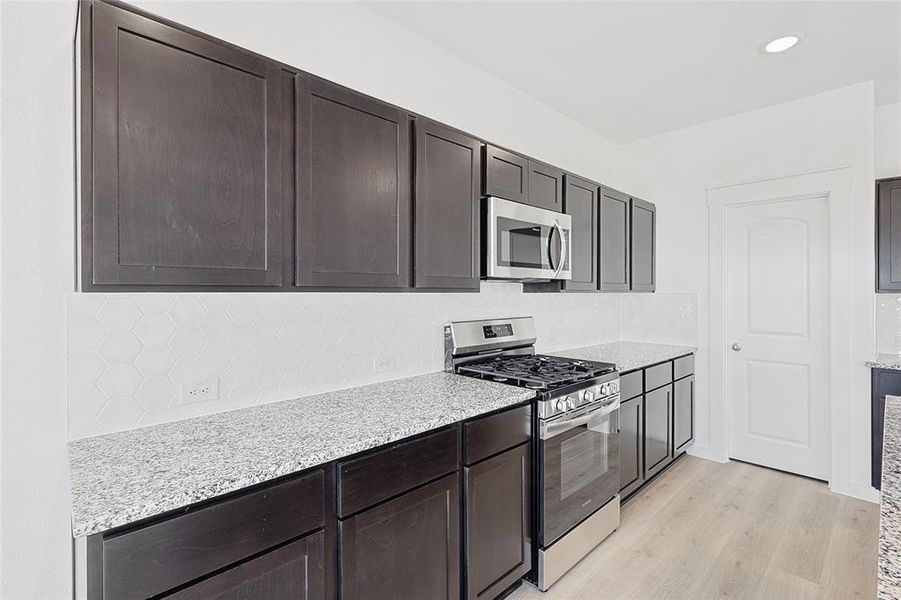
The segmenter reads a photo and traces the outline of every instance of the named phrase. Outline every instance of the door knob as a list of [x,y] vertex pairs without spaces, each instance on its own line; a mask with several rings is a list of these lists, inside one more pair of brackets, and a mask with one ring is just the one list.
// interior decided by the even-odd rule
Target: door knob
[[742,350],[742,347],[740,343],[733,343],[731,347],[733,351],[735,351],[737,352]]

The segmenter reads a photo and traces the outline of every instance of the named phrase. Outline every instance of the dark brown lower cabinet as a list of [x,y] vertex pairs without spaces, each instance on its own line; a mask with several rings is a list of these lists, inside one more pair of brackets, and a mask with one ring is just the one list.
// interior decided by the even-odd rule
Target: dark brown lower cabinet
[[168,597],[174,600],[252,600],[264,598],[268,600],[317,600],[325,596],[325,535],[322,530],[296,541],[181,590]]
[[638,396],[622,403],[620,407],[620,494],[623,499],[639,488],[644,483],[643,460],[643,438],[644,400],[642,396]]
[[881,489],[885,400],[886,395],[901,395],[901,372],[888,369],[872,369],[871,408],[871,485],[877,489]]
[[340,556],[340,598],[345,599],[459,599],[460,562],[459,476],[452,474],[355,515],[339,522]]
[[644,397],[644,470],[645,478],[649,479],[664,468],[671,462],[673,456],[672,447],[672,401],[673,387],[671,383],[662,387],[646,393]]
[[673,388],[673,439],[674,455],[683,453],[694,440],[694,375],[675,381]]
[[531,518],[530,495],[530,445],[526,443],[464,468],[466,571],[466,599],[495,598],[529,571],[531,567],[531,549],[529,529]]

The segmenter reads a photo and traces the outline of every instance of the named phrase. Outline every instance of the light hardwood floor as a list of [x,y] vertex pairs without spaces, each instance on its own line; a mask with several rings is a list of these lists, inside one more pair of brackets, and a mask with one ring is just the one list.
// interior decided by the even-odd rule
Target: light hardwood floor
[[623,507],[621,527],[544,594],[526,583],[509,597],[513,600],[612,599],[674,599],[743,598],[748,599],[875,598],[879,505],[831,493],[824,483],[739,462],[721,464],[688,456],[684,458]]

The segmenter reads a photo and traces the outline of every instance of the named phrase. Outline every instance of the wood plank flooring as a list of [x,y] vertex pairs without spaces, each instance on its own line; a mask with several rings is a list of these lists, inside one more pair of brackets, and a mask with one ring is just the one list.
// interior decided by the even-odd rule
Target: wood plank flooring
[[622,526],[545,594],[526,584],[509,596],[511,600],[637,599],[698,600],[717,598],[763,599],[873,599],[876,593],[876,563],[879,520],[879,505],[832,493],[824,483],[740,462],[721,464],[687,456],[622,508]]

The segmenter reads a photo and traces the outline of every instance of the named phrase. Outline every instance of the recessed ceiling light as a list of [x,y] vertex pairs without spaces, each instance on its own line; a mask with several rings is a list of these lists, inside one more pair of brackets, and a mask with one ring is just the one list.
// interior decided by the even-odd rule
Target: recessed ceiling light
[[764,46],[764,51],[773,54],[783,52],[791,48],[797,44],[800,39],[799,35],[789,35],[787,36],[780,37],[771,41]]

